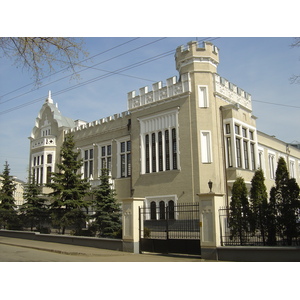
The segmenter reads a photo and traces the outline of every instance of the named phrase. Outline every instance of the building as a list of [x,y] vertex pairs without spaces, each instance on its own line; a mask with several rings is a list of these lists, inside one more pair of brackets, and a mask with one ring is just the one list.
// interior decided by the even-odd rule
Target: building
[[[13,184],[15,184],[15,189],[13,193],[13,196],[15,200],[15,203],[17,207],[17,209],[20,208],[21,205],[25,203],[24,196],[24,188],[25,182],[21,180],[16,177],[13,177],[12,180],[13,180]],[[2,177],[0,177],[0,189],[2,186]]]
[[268,190],[274,185],[276,165],[279,157],[283,156],[286,160],[291,176],[295,177],[298,183],[300,179],[300,149],[257,130],[256,119],[252,111],[251,95],[222,77],[216,72],[219,61],[219,49],[209,42],[200,45],[196,42],[190,42],[186,46],[177,47],[175,58],[179,79],[175,76],[166,80],[166,87],[160,82],[153,84],[151,90],[146,87],[140,88],[138,94],[134,91],[128,93],[128,111],[90,122],[75,121],[63,116],[49,95],[40,111],[30,137],[30,165],[38,183],[45,184],[50,180],[50,172],[56,170],[56,163],[60,161],[59,151],[66,134],[72,133],[84,163],[81,171],[84,177],[89,179],[92,185],[99,185],[99,176],[103,167],[108,167],[119,199],[143,199],[145,205],[159,207],[168,203],[199,202],[201,209],[202,234],[201,247],[213,248],[220,244],[218,208],[229,204],[232,184],[238,176],[242,176],[249,188],[255,169],[263,168]]

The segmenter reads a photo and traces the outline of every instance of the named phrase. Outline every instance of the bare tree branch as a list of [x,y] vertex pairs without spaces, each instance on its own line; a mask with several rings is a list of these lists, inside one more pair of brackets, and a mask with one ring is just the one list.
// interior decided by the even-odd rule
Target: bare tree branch
[[14,60],[14,62],[17,66],[21,66],[30,71],[37,82],[43,77],[45,72],[49,73],[53,72],[56,68],[70,68],[75,73],[76,73],[75,69],[76,63],[82,56],[87,56],[87,52],[83,50],[83,39],[63,37],[0,37],[0,57],[7,57]]

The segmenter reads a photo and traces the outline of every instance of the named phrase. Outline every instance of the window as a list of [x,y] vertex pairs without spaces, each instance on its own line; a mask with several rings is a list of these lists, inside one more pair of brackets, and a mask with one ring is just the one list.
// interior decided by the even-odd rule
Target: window
[[295,162],[294,161],[290,161],[290,171],[289,169],[290,174],[290,178],[295,178]]
[[159,167],[159,171],[163,171],[163,157],[162,140],[162,133],[161,130],[158,134],[158,157]]
[[168,203],[168,210],[169,216],[168,216],[170,220],[176,219],[175,218],[175,209],[174,202],[173,200],[169,200]]
[[170,170],[170,151],[169,134],[169,130],[166,130],[165,133],[165,156],[166,170]]
[[100,168],[103,169],[108,169],[109,171],[109,176],[111,172],[111,161],[112,149],[110,144],[108,145],[104,145],[100,147],[101,151],[100,149],[101,156],[100,161]]
[[84,150],[83,166],[84,168],[83,172],[84,178],[89,179],[93,179],[93,160],[94,156],[93,149],[86,149],[88,150]]
[[152,145],[151,143],[152,147],[152,172],[156,172],[156,134],[154,133],[152,133]]
[[146,208],[150,208],[149,213],[147,217],[147,219],[156,220],[164,220],[168,218],[168,219],[172,220],[176,219],[176,210],[175,208],[177,200],[177,196],[175,195],[166,195],[162,196],[157,196],[145,197],[146,204],[145,202]]
[[199,107],[201,108],[205,108],[209,107],[207,91],[207,87],[205,86],[199,86],[199,90],[198,88],[199,94]]
[[146,169],[146,173],[149,173],[150,171],[150,158],[149,143],[149,135],[147,134],[145,138],[145,145],[146,143],[145,151],[146,149],[145,157],[146,161],[145,163]]
[[244,167],[245,169],[249,169],[249,163],[248,148],[248,142],[244,140],[243,144],[244,152]]
[[227,159],[228,167],[232,167],[233,166],[232,163],[232,154],[231,137],[227,137],[226,139],[227,153]]
[[241,140],[237,138],[236,141],[236,150],[237,166],[239,168],[241,168],[242,164],[241,157]]
[[226,134],[230,134],[231,132],[230,128],[230,124],[226,124],[225,128],[225,132]]
[[47,163],[49,163],[47,164],[52,163],[52,156],[53,155],[49,154],[47,156]]
[[172,146],[173,154],[172,152],[173,160],[173,169],[177,169],[177,143],[176,130],[174,127],[172,130]]
[[131,141],[124,141],[120,142],[120,177],[130,177],[131,175]]
[[210,132],[208,131],[201,131],[201,149],[202,163],[211,163],[212,161],[211,147],[211,143]]
[[165,203],[164,201],[160,201],[159,204],[159,208],[160,218],[158,219],[162,220],[166,219],[165,210]]
[[254,143],[250,143],[250,150],[252,170],[255,170],[256,168],[255,152],[255,145]]
[[275,155],[269,154],[269,163],[270,177],[271,179],[275,179],[275,164],[274,166],[275,159]]
[[156,220],[156,202],[154,201],[152,201],[150,205],[150,219],[152,220]]
[[51,177],[52,167],[48,166],[50,167],[47,167],[47,169],[46,182],[49,183],[51,182]]
[[141,173],[143,174],[147,173],[162,172],[171,170],[175,170],[179,168],[178,138],[177,125],[177,119],[178,109],[177,109],[141,119],[140,118],[141,146]]

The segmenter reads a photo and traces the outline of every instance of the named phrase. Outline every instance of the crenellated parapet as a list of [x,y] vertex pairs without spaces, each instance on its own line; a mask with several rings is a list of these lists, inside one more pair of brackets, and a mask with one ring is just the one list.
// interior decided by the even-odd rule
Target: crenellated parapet
[[217,96],[218,96],[229,103],[234,104],[238,104],[252,111],[252,106],[251,95],[235,85],[230,82],[224,78],[221,77],[217,74],[215,74],[215,91]]
[[183,94],[191,91],[190,77],[189,73],[185,73],[187,74],[182,74],[180,82],[178,81],[176,76],[169,78],[166,82],[166,86],[163,86],[162,81],[152,84],[152,91],[148,91],[148,86],[139,89],[140,94],[136,96],[136,91],[132,91],[128,93],[128,111],[133,110],[152,103],[157,103],[163,100],[167,100],[168,98],[177,97]]
[[110,122],[122,119],[130,115],[130,112],[128,111],[124,111],[126,112],[119,113],[106,117],[100,119],[87,123],[87,122],[78,126],[76,126],[67,130],[65,130],[65,134],[72,133],[87,129],[102,125],[103,125]]
[[200,43],[197,41],[190,41],[187,45],[181,46],[176,49],[175,60],[176,58],[176,68],[179,72],[181,74],[188,72],[197,71],[204,72],[208,72],[217,73],[217,67],[219,63],[219,51],[217,47],[210,42],[206,42]]

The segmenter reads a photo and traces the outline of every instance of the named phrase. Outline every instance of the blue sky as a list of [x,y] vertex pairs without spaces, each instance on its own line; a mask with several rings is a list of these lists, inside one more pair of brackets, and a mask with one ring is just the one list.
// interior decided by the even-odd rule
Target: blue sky
[[[127,110],[127,93],[148,85],[150,90],[154,82],[161,81],[166,82],[167,78],[178,75],[175,66],[174,54],[177,47],[192,40],[211,40],[220,50],[220,63],[218,69],[218,74],[240,87],[252,95],[253,114],[257,117],[257,129],[287,142],[300,141],[299,125],[300,101],[300,85],[290,84],[289,79],[293,74],[300,74],[300,49],[289,47],[293,40],[289,37],[256,38],[226,37],[213,38],[209,37],[143,37],[135,39],[134,37],[110,37],[94,38],[85,38],[85,47],[90,56],[98,55],[91,60],[84,62],[85,67],[97,65],[93,68],[78,68],[80,79],[72,79],[72,72],[63,72],[55,74],[44,80],[38,88],[34,85],[30,73],[12,65],[12,61],[2,58],[0,68],[0,95],[7,95],[0,98],[0,137],[1,141],[0,156],[0,170],[7,159],[11,169],[11,174],[23,180],[27,178],[29,147],[29,137],[39,111],[51,89],[53,101],[57,104],[62,114],[75,120],[79,119],[87,121],[91,121]],[[116,74],[109,73],[152,58],[157,58],[163,53],[167,54],[163,57]],[[105,53],[100,53],[126,42],[126,44]],[[98,77],[92,84],[87,81]],[[24,103],[25,107],[15,109]],[[28,84],[29,86],[19,89]],[[268,104],[263,102],[275,103]]]

